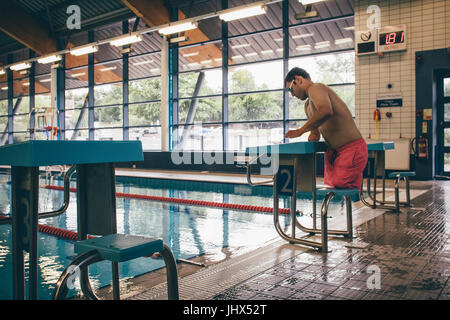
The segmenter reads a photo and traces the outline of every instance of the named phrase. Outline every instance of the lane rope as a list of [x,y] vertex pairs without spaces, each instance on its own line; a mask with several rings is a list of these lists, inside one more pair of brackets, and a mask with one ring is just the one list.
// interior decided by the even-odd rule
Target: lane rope
[[[52,226],[40,224],[38,224],[38,231],[44,233],[60,238],[67,240],[77,241],[78,240],[78,236],[77,232],[72,231]],[[0,214],[0,219],[10,218],[8,217],[10,216],[1,215]],[[93,238],[95,237],[88,235],[88,239]]]
[[[236,204],[215,202],[210,201],[192,200],[179,198],[175,198],[156,196],[144,195],[125,193],[116,192],[116,197],[121,197],[139,199],[161,202],[170,203],[174,203],[188,205],[205,206],[209,207],[222,208],[245,211],[247,211],[273,213],[273,208],[269,207],[249,205]],[[45,188],[48,189],[57,190],[61,191],[64,190],[64,186],[58,186],[46,185]],[[279,208],[279,214],[290,214],[290,208]],[[70,192],[76,192],[76,188],[70,188]]]
[[[117,197],[138,199],[169,203],[173,203],[187,205],[192,205],[201,206],[230,209],[244,211],[260,212],[273,213],[273,208],[269,207],[237,204],[214,202],[210,201],[192,200],[186,199],[155,196],[124,193],[116,192]],[[72,231],[48,225],[38,224],[38,231],[50,235],[67,240],[76,241],[78,240],[78,236],[77,232]],[[59,186],[47,185],[43,188],[54,190],[63,191],[65,187]],[[280,208],[279,211],[282,214],[290,214],[290,208]],[[0,213],[0,219],[9,218],[9,216],[1,215]],[[70,188],[70,192],[77,192],[76,188]],[[93,236],[88,235],[88,239],[93,238]]]

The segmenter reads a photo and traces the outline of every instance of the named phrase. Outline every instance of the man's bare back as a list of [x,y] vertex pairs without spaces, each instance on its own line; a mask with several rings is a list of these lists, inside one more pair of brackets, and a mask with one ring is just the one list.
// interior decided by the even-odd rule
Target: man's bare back
[[313,83],[309,91],[314,93],[310,94],[305,104],[305,113],[310,119],[317,110],[314,103],[315,100],[319,95],[328,96],[333,112],[331,116],[323,123],[318,128],[330,148],[336,149],[348,143],[361,138],[361,134],[356,125],[348,108],[343,100],[328,86],[320,83]]

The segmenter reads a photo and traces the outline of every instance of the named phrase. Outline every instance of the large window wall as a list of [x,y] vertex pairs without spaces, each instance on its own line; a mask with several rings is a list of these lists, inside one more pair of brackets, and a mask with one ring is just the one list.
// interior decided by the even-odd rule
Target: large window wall
[[[314,82],[322,82],[332,87],[347,104],[354,115],[354,75],[353,8],[348,7],[348,1],[333,0],[317,5],[318,11],[325,12],[333,6],[340,8],[339,15],[331,14],[299,22],[294,16],[302,8],[297,0],[291,0],[268,5],[266,15],[225,23],[216,18],[200,21],[198,31],[203,33],[198,42],[189,41],[170,45],[171,70],[169,75],[171,82],[169,106],[170,113],[171,148],[186,150],[243,150],[247,147],[284,141],[284,135],[287,130],[301,126],[306,120],[303,102],[290,96],[284,89],[284,76],[291,67],[298,66],[308,70]],[[63,98],[59,100],[61,111],[60,124],[64,138],[68,140],[142,140],[144,150],[161,150],[161,37],[156,33],[143,34],[143,41],[132,45],[132,52],[121,54],[120,49],[103,44],[96,53],[79,57],[65,56],[64,69],[60,74],[64,79]],[[2,131],[13,136],[12,143],[27,139],[27,131],[30,125],[30,106],[49,104],[49,70],[35,63],[33,76],[20,77],[14,73],[13,79],[0,78],[0,124]],[[79,45],[116,36],[129,32],[136,20],[125,21],[72,36],[72,44]],[[201,7],[192,9],[191,16],[202,14],[211,8]],[[226,5],[230,8],[240,4],[233,0]],[[7,127],[9,118],[13,121],[11,133]],[[35,82],[31,93],[29,81]],[[141,20],[137,28],[146,27]],[[26,58],[27,53],[21,53],[18,57]],[[19,98],[19,108],[13,110]],[[7,87],[12,83],[12,94]],[[306,135],[297,139],[307,139]]]

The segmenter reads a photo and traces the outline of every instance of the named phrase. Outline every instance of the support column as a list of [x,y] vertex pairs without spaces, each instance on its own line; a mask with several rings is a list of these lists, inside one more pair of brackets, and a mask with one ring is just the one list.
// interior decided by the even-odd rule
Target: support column
[[161,49],[161,116],[160,120],[161,124],[161,151],[169,151],[169,41],[165,35],[162,40]]

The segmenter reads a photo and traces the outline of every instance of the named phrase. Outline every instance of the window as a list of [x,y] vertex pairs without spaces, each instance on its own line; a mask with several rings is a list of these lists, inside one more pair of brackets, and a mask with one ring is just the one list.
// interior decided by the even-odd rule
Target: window
[[251,147],[272,144],[278,144],[283,138],[283,125],[282,121],[277,122],[265,122],[243,123],[228,124],[228,140],[229,138],[228,150],[237,150],[242,151],[246,149],[244,148]]
[[229,40],[228,49],[229,47],[229,57],[231,60],[230,65],[274,59],[283,57],[283,37],[281,31],[271,31],[273,32],[268,32],[233,38]]
[[118,103],[122,103],[123,99],[123,92],[122,83],[117,83],[113,84],[98,85],[94,87],[94,106],[113,105]]
[[123,108],[121,104],[117,106],[99,107],[94,108],[94,128],[100,128],[121,127],[123,124]]
[[[179,96],[180,98],[187,97],[200,96],[217,95],[222,93],[222,69],[212,69],[210,70],[202,70],[197,72],[181,73],[178,78]],[[194,94],[196,87],[199,89],[197,95]]]
[[179,123],[189,124],[201,122],[205,123],[212,122],[220,122],[222,118],[222,99],[219,95],[219,97],[207,97],[199,98],[179,99]]
[[139,127],[129,129],[129,140],[140,140],[142,143],[142,147],[144,151],[151,150],[161,150],[161,126],[153,126],[151,127],[143,127],[139,128]]
[[129,105],[129,126],[131,126],[159,125],[160,114],[161,104],[162,103],[158,102],[153,103],[138,103]]
[[96,129],[95,132],[94,136],[94,140],[123,140],[123,132],[122,128],[116,128],[112,129]]
[[[65,95],[65,126],[66,130],[76,129],[75,128],[77,124],[79,129],[88,129],[88,110],[87,106],[88,92],[88,88],[79,88],[77,89],[66,90]],[[66,139],[70,139],[72,134],[66,135]]]
[[3,82],[1,83],[0,84],[0,100],[7,99],[8,97],[8,84],[7,82]]
[[129,82],[129,103],[153,101],[161,100],[161,80],[158,76],[157,78],[151,78],[147,79],[135,80]]
[[450,97],[450,78],[444,78],[444,97]]
[[130,80],[161,76],[160,75],[161,73],[160,65],[161,67],[161,52],[156,53],[148,54],[129,58],[129,78]]
[[190,47],[183,47],[179,49],[179,72],[187,71],[219,67],[222,65],[222,54],[220,42],[214,42]]
[[0,116],[8,115],[8,100],[4,99],[5,100],[0,100]]
[[123,72],[122,67],[123,64],[121,59],[119,60],[112,61],[96,64],[94,66],[94,84],[99,85],[109,83],[113,83],[122,81]]
[[354,83],[355,79],[354,64],[354,58],[355,60],[354,52],[343,52],[345,53],[340,53],[317,55],[290,59],[289,64],[289,68],[298,67],[305,69],[310,75],[314,82],[321,82],[327,84]]
[[353,17],[348,17],[348,18],[308,25],[303,25],[291,27],[289,30],[289,57],[302,56],[331,51],[350,50],[354,48],[354,33],[352,29],[349,29],[349,26],[353,26]]
[[232,93],[257,91],[279,89],[283,89],[284,87],[283,68],[281,59],[280,61],[275,61],[242,65],[243,66],[230,67],[228,76],[229,92]]
[[229,97],[229,121],[238,121],[261,120],[281,120],[283,117],[283,110],[282,106],[283,102],[283,91],[278,91],[276,92],[269,92],[233,95]]
[[180,126],[174,131],[174,135],[178,138],[178,143],[174,146],[174,150],[222,150],[222,126],[215,124],[196,124],[192,125]]

